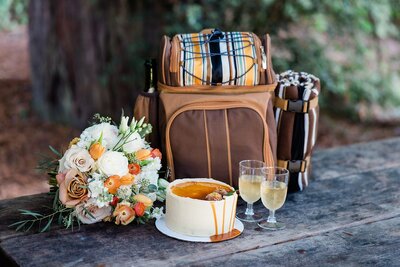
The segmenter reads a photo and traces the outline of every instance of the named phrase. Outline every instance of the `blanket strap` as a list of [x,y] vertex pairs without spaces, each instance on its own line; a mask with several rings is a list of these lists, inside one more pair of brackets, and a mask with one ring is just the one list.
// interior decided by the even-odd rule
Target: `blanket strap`
[[284,99],[277,97],[275,99],[274,106],[281,109],[285,111],[301,113],[308,113],[309,111],[310,110],[315,108],[318,104],[318,97],[314,97],[314,98],[308,101],[302,100],[294,100]]
[[278,160],[277,162],[277,166],[283,168],[287,169],[291,172],[305,172],[308,165],[309,165],[310,159],[310,155],[303,160]]

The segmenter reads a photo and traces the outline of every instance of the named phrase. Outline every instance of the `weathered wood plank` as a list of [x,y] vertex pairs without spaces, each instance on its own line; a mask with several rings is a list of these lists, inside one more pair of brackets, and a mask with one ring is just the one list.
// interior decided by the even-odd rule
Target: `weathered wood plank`
[[338,147],[329,149],[317,150],[312,157],[312,176],[314,180],[326,179],[330,179],[345,175],[349,175],[369,171],[376,170],[376,171],[400,166],[400,138],[393,138],[384,140],[366,143],[361,143],[343,147]]
[[[290,195],[283,209],[277,212],[277,216],[287,223],[287,229],[280,232],[264,232],[253,224],[246,224],[245,232],[235,240],[214,244],[202,244],[190,243],[174,240],[160,234],[152,225],[120,227],[109,224],[99,224],[82,227],[80,231],[54,230],[48,233],[13,236],[3,229],[4,225],[0,225],[0,233],[8,237],[2,240],[1,245],[5,252],[13,257],[20,264],[24,266],[45,266],[50,263],[57,265],[108,264],[144,266],[154,264],[172,265],[205,261],[210,258],[215,258],[264,248],[267,250],[274,245],[295,242],[313,237],[323,236],[327,233],[359,225],[366,225],[381,220],[392,218],[399,220],[400,210],[400,168],[392,168],[377,172],[369,171],[348,176],[342,176],[335,179],[322,179],[315,182],[303,193]],[[28,255],[27,251],[39,251]],[[44,199],[39,205],[45,203]],[[261,208],[259,203],[256,207]]]
[[400,247],[400,216],[391,219],[378,221],[370,224],[364,224],[345,228],[325,234],[278,244],[240,253],[236,253],[222,257],[212,258],[205,261],[200,264],[196,262],[182,264],[182,266],[250,266],[346,266],[400,266],[400,261],[398,255]]

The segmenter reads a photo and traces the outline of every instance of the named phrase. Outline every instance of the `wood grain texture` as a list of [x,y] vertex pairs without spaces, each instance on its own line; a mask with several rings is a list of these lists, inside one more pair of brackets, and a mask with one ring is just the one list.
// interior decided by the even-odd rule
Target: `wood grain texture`
[[[40,210],[42,205],[49,205],[50,199],[45,194],[0,201],[0,238],[2,251],[22,266],[91,266],[95,265],[142,266],[181,266],[185,265],[202,266],[216,265],[239,266],[250,264],[256,266],[277,266],[281,265],[300,266],[396,266],[398,262],[396,256],[399,250],[400,198],[400,175],[399,160],[394,156],[396,148],[400,147],[400,138],[385,141],[321,151],[315,154],[314,172],[319,175],[304,192],[289,195],[286,203],[282,209],[277,211],[277,218],[286,222],[287,229],[279,232],[270,232],[260,229],[254,224],[245,223],[245,231],[236,239],[220,243],[209,244],[191,243],[171,239],[158,232],[152,223],[145,226],[131,225],[126,227],[103,223],[84,226],[78,231],[63,230],[57,225],[48,233],[16,233],[6,226],[18,219],[18,213],[14,210],[21,208]],[[336,161],[343,165],[334,167],[326,163]],[[392,154],[386,153],[387,160],[380,159],[390,147]],[[255,207],[266,211],[259,202]],[[340,162],[338,158],[345,156],[348,160]],[[239,208],[245,208],[242,202]],[[377,159],[381,164],[374,163]],[[325,168],[325,172],[319,169]]]
[[377,171],[382,169],[398,167],[400,166],[400,138],[393,138],[385,140],[373,142],[356,144],[354,145],[320,150],[315,152],[312,157],[312,178],[317,180],[324,179],[332,179],[343,175],[347,175],[364,172],[369,170],[373,170]]

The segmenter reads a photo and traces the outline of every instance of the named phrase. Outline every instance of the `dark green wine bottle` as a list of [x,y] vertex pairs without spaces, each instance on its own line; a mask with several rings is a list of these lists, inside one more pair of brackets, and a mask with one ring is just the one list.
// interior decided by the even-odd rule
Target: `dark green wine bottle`
[[144,91],[150,93],[157,91],[157,64],[156,59],[149,59],[145,61],[145,86]]

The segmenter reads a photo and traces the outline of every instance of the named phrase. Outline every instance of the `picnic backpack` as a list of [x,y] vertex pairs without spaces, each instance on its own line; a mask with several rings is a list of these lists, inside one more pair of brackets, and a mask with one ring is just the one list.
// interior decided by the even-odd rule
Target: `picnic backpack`
[[199,33],[178,34],[171,38],[166,36],[162,37],[158,67],[158,91],[151,93],[142,93],[138,96],[134,111],[135,118],[145,116],[153,126],[153,135],[149,138],[153,146],[161,145],[164,158],[170,170],[171,179],[199,177],[212,177],[238,188],[238,165],[241,160],[250,159],[261,160],[274,167],[276,160],[277,135],[273,107],[274,93],[277,83],[271,60],[270,39],[268,33],[261,38],[250,32],[223,32],[217,29],[213,30],[206,29]]

